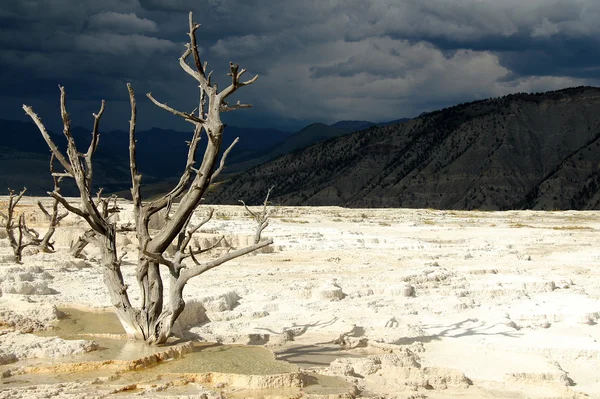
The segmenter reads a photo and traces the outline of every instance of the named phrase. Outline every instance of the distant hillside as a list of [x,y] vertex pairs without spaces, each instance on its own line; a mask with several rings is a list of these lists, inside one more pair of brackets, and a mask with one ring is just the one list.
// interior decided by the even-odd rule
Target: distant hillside
[[367,121],[340,121],[330,125],[331,128],[340,129],[346,133],[350,133],[358,131],[367,129],[372,126],[376,125],[375,123]]
[[513,95],[459,105],[427,114],[407,122],[386,126],[372,126],[366,131],[336,138],[284,156],[239,175],[224,183],[209,199],[216,203],[235,203],[239,198],[251,203],[261,202],[269,186],[275,185],[272,197],[273,203],[289,205],[337,205],[353,207],[429,207],[443,209],[480,209],[484,210],[525,209],[600,209],[600,88],[580,87],[545,93]]
[[[38,129],[33,122],[0,120],[0,195],[7,187],[18,189],[26,186],[30,195],[44,195],[46,191],[52,188],[52,180],[49,175],[48,168],[50,152]],[[154,128],[136,133],[138,142],[137,151],[139,168],[144,177],[144,184],[157,184],[165,180],[180,175],[184,167],[188,148],[186,141],[190,139],[192,133]],[[128,190],[130,184],[128,152],[129,139],[128,132],[122,131],[101,132],[99,146],[94,158],[94,183],[97,188],[102,187],[108,192]],[[229,145],[238,135],[241,139],[229,156],[230,161],[234,162],[262,155],[268,149],[284,140],[290,133],[272,129],[261,129],[226,127],[224,135],[224,144]],[[87,148],[91,138],[90,130],[79,127],[72,127],[72,133],[80,150]],[[62,133],[50,132],[58,147],[62,149],[66,149],[66,140]],[[66,180],[62,185],[64,194],[71,195],[76,193],[75,188]],[[201,147],[206,146],[206,140],[202,140]]]
[[[241,139],[229,155],[225,174],[238,173],[252,166],[265,162],[292,151],[373,125],[371,122],[357,121],[343,121],[331,126],[318,123],[310,125],[296,133],[292,133],[270,128],[241,128],[227,125],[224,132],[224,150],[237,136]],[[28,187],[28,193],[32,195],[44,195],[46,191],[52,188],[52,181],[48,173],[49,150],[37,128],[32,122],[0,120],[0,195],[4,187],[18,189],[24,186]],[[191,138],[191,131],[183,132],[166,129],[153,128],[149,130],[137,132],[137,152],[139,168],[142,174],[146,188],[145,192],[151,195],[164,192],[176,182],[184,167],[188,148],[186,142]],[[100,144],[95,157],[95,186],[104,188],[106,192],[118,192],[123,195],[127,195],[129,189],[128,132],[118,131],[101,132]],[[73,127],[72,132],[80,149],[87,148],[91,137],[90,130],[79,127]],[[61,132],[50,132],[61,149],[66,148],[66,141]],[[65,181],[62,186],[64,194],[71,195],[76,193],[74,186]],[[201,140],[199,154],[203,151],[207,140]]]
[[[184,132],[167,129],[153,128],[149,130],[136,132],[138,161],[140,170],[143,174],[163,179],[178,176],[182,173],[186,161],[188,146],[186,142],[191,139],[192,131]],[[268,128],[241,128],[233,126],[227,126],[224,131],[222,152],[231,144],[236,137],[241,138],[228,157],[228,163],[241,162],[249,158],[254,158],[262,155],[271,147],[280,143],[288,137],[291,133]],[[115,131],[103,134],[100,147],[110,148],[124,158],[128,159],[129,137],[127,132]],[[202,154],[207,142],[203,137],[200,142],[198,154]]]
[[[28,189],[28,195],[45,195],[46,191],[52,189],[53,185],[49,172],[50,151],[36,126],[32,123],[4,120],[0,120],[0,194],[5,195],[8,187],[18,191],[24,187]],[[96,154],[95,180],[108,190],[118,190],[129,174],[127,163],[123,163],[119,155],[113,152],[111,146],[101,145]],[[90,132],[84,129],[75,127],[71,130],[79,143],[79,149],[84,149],[89,142]],[[66,179],[61,185],[63,193],[67,195],[72,195],[76,193],[74,184]],[[61,135],[51,133],[54,141],[61,148],[66,148],[66,139]]]
[[375,123],[364,121],[340,121],[331,125],[327,125],[323,123],[313,123],[286,138],[286,139],[270,148],[259,156],[252,157],[239,163],[235,159],[229,160],[226,173],[231,174],[237,174],[257,165],[268,162],[278,157],[324,141],[358,131],[363,130],[375,125]]

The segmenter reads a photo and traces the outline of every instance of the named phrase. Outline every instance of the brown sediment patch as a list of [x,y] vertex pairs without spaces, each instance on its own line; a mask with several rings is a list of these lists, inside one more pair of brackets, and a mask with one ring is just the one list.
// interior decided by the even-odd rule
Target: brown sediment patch
[[[163,351],[132,360],[111,359],[99,361],[89,361],[32,365],[17,367],[3,373],[2,378],[6,379],[14,376],[31,375],[51,375],[59,380],[68,380],[76,377],[81,378],[98,376],[110,374],[119,375],[123,378],[130,381],[143,381],[152,380],[162,376],[213,386],[255,390],[286,388],[299,388],[304,386],[305,376],[297,367],[275,360],[273,355],[267,350],[263,348],[247,347],[211,346],[204,344],[195,344],[190,342],[170,347]],[[272,355],[271,364],[266,364],[264,369],[258,369],[256,373],[232,372],[184,372],[190,364],[197,360],[206,362],[211,356],[218,360],[220,352],[210,353],[210,349],[220,349],[225,351],[229,350],[233,352],[247,349],[254,352],[259,350]],[[197,359],[195,355],[206,355],[204,359]],[[266,357],[258,362],[269,363]],[[268,373],[273,370],[281,370],[276,373]],[[210,367],[209,360],[206,367]],[[242,368],[241,371],[249,371]]]
[[[32,383],[38,384],[69,383],[73,381],[105,381],[107,388],[112,387],[110,393],[139,393],[148,390],[166,390],[178,386],[184,386],[191,383],[213,389],[224,390],[229,392],[283,390],[299,395],[307,380],[306,374],[295,367],[272,359],[282,369],[286,369],[291,371],[269,374],[250,374],[219,372],[178,372],[179,368],[185,370],[194,359],[194,353],[201,353],[203,349],[207,349],[207,345],[187,343],[171,347],[164,351],[133,360],[111,360],[45,364],[18,367],[4,372],[2,376],[4,383],[11,383],[11,377],[15,377],[14,389],[28,389]],[[249,348],[253,350],[257,349],[268,352],[265,348]],[[219,352],[207,355],[218,357]],[[348,388],[342,391],[351,391]]]
[[174,346],[162,351],[138,359],[130,360],[120,360],[112,359],[100,361],[88,361],[69,363],[62,363],[46,364],[22,367],[18,369],[17,374],[40,374],[49,373],[54,374],[77,373],[96,371],[118,371],[120,372],[136,370],[153,366],[165,361],[181,358],[185,354],[195,351],[195,345],[191,342]]
[[300,371],[270,375],[252,375],[212,372],[195,374],[185,373],[180,376],[187,378],[201,384],[209,384],[213,386],[236,388],[242,388],[252,390],[258,390],[284,388],[299,388],[304,386],[306,381],[306,375]]
[[[92,335],[98,336],[107,334],[118,336],[123,336],[124,330],[116,314],[112,309],[105,310],[97,309],[90,309],[83,307],[75,307],[71,306],[67,307],[61,307],[57,309],[66,316],[61,318],[53,325],[54,329],[45,333],[39,335],[55,335],[67,339],[81,339],[81,336]],[[106,338],[112,338],[107,336]]]

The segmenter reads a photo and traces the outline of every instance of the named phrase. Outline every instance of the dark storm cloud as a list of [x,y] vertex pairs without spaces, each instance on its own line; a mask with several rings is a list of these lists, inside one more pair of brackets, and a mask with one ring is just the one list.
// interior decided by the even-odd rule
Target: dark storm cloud
[[0,117],[10,118],[19,113],[21,103],[28,101],[49,118],[57,116],[57,83],[66,85],[72,114],[81,113],[88,119],[102,97],[108,100],[105,122],[110,128],[124,127],[127,119],[126,82],[132,82],[137,91],[141,126],[173,126],[177,118],[154,109],[142,95],[149,91],[170,105],[191,110],[197,101],[195,82],[181,71],[177,63],[187,40],[187,14],[190,9],[201,26],[197,36],[203,59],[208,61],[216,79],[224,86],[229,60],[261,75],[257,84],[239,91],[239,99],[255,104],[255,108],[226,115],[230,124],[297,127],[308,121],[350,119],[391,120],[464,101],[522,91],[540,91],[584,84],[599,84],[600,75],[600,2],[593,0],[306,0],[301,2],[293,0],[10,0],[0,3]]
[[130,31],[139,32],[148,31],[152,32],[157,31],[157,25],[155,22],[145,18],[139,18],[133,13],[127,13],[127,14],[112,12],[101,12],[90,17],[89,26],[92,29],[97,28],[95,29],[102,30],[109,29],[113,31],[126,32],[132,32]]

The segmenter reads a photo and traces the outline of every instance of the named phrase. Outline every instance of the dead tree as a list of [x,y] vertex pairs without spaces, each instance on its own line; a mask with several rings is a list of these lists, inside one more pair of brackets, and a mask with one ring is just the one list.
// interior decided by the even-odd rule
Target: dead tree
[[[48,212],[42,203],[38,200],[37,204],[44,215],[48,223],[48,228],[43,238],[40,239],[39,234],[36,230],[29,228],[26,223],[24,214],[20,213],[17,224],[15,221],[15,209],[25,193],[27,189],[25,188],[16,196],[14,191],[9,189],[9,198],[6,215],[0,211],[0,217],[10,244],[13,249],[14,261],[18,263],[22,262],[23,251],[26,247],[33,246],[37,247],[44,252],[53,252],[54,248],[51,239],[60,221],[68,215],[68,211],[59,215],[59,201],[55,199],[52,208],[52,213]],[[54,189],[59,190],[58,183],[61,178],[54,177]],[[49,164],[52,165],[53,155]]]
[[268,191],[265,199],[263,203],[263,207],[261,213],[254,212],[248,208],[246,204],[243,200],[239,200],[240,203],[242,203],[246,210],[252,217],[257,224],[257,229],[254,238],[254,243],[258,243],[260,241],[262,232],[269,224],[268,220],[270,215],[269,212],[269,201],[268,201],[270,194],[274,187],[270,187]]
[[[194,23],[190,12],[189,17],[189,42],[179,61],[181,68],[196,80],[200,90],[198,108],[191,112],[182,112],[158,101],[149,93],[148,97],[153,103],[192,124],[194,132],[189,144],[186,166],[177,185],[163,197],[150,202],[142,202],[141,179],[136,160],[136,103],[133,88],[128,83],[131,111],[129,130],[129,148],[133,206],[138,245],[136,276],[141,292],[139,305],[135,306],[131,303],[121,270],[122,258],[117,252],[116,240],[117,226],[110,219],[103,204],[97,204],[92,197],[93,157],[98,145],[98,126],[105,107],[104,101],[94,119],[91,143],[85,152],[79,152],[72,136],[64,88],[60,87],[60,105],[67,145],[66,156],[57,148],[40,119],[28,105],[22,107],[36,124],[58,163],[64,168],[64,172],[52,172],[53,176],[74,178],[80,194],[78,206],[72,205],[56,190],[48,194],[56,199],[69,211],[85,219],[97,237],[102,251],[101,263],[104,273],[104,279],[112,302],[128,336],[152,344],[164,344],[170,335],[173,324],[184,309],[183,290],[189,280],[230,260],[272,244],[272,239],[261,239],[255,244],[200,262],[197,257],[207,248],[190,248],[191,236],[200,226],[190,226],[193,213],[200,204],[206,190],[224,168],[226,158],[238,139],[225,150],[219,162],[218,157],[222,145],[224,125],[221,119],[221,113],[243,108],[250,108],[250,104],[229,104],[226,100],[240,88],[256,82],[258,75],[246,81],[240,80],[246,70],[230,62],[230,84],[221,91],[211,80],[212,72],[207,72],[207,62],[201,62],[196,42],[196,31],[200,26]],[[152,234],[148,226],[151,216],[170,206],[177,198],[180,202],[161,229]],[[196,153],[202,135],[206,136],[207,143],[200,165],[196,167]],[[164,294],[160,264],[168,268],[169,287],[168,298]],[[175,240],[177,249],[175,256],[169,259],[165,252]],[[190,55],[193,60],[192,67],[188,62]],[[183,264],[188,258],[192,264]]]
[[8,239],[13,251],[13,261],[21,264],[23,251],[27,246],[38,246],[40,243],[39,234],[34,230],[27,227],[24,214],[22,213],[18,216],[18,220],[15,224],[15,209],[25,193],[27,189],[25,187],[17,196],[14,190],[9,189],[9,198],[7,206],[7,213],[0,212],[0,217]]

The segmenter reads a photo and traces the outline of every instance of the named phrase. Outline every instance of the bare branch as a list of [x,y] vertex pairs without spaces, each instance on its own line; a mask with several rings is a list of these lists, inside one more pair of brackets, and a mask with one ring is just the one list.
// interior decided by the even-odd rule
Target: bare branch
[[269,224],[268,220],[266,220],[258,224],[257,229],[255,233],[255,237],[254,241],[256,242],[260,241],[262,232]]
[[192,53],[189,42],[186,46],[186,51],[182,55],[179,60],[181,68],[187,73],[196,79],[200,83],[202,88],[204,89],[204,84],[208,83],[204,78],[199,72],[195,71],[187,64],[186,59]]
[[103,99],[101,103],[101,108],[97,114],[93,113],[94,119],[94,124],[92,134],[92,139],[88,149],[84,156],[85,161],[86,165],[86,177],[87,183],[90,189],[93,176],[93,169],[92,158],[97,148],[99,140],[99,131],[98,133],[100,119],[104,112],[105,106],[105,102]]
[[201,264],[197,259],[195,256],[194,252],[192,250],[189,255],[193,261],[197,266],[201,266]]
[[[59,224],[61,220],[68,216],[68,212],[61,214],[58,213],[59,203],[58,199],[54,199],[52,207],[52,213],[50,214],[45,208],[40,201],[37,202],[38,206],[42,211],[46,217],[48,223],[48,227],[42,239],[39,244],[40,248],[43,252],[53,252],[54,250],[53,242],[50,241],[55,232],[56,228]],[[55,190],[61,190],[58,186],[58,182],[55,180]]]
[[[200,112],[199,117],[204,119],[204,112],[205,98],[202,93],[206,91],[210,96],[211,101],[217,92],[217,85],[211,85],[211,79],[212,71],[207,74],[206,73],[208,66],[207,62],[202,63],[199,55],[195,33],[200,26],[200,25],[193,22],[193,13],[189,12],[189,30],[188,34],[190,42],[186,46],[186,50],[182,55],[179,60],[181,68],[199,82],[201,91]],[[192,55],[196,69],[195,71],[187,62],[188,55]]]
[[229,112],[244,108],[252,108],[252,104],[243,104],[238,101],[235,105],[231,106],[227,105],[229,104],[224,103],[221,105],[220,110],[222,112]]
[[69,115],[66,109],[66,93],[63,86],[59,85],[60,95],[60,103],[61,115],[63,122],[63,133],[67,139],[72,139],[70,128],[70,122]]
[[88,215],[85,213],[80,209],[71,205],[61,194],[55,191],[51,192],[48,192],[49,195],[54,198],[58,200],[68,211],[77,215],[87,220]]
[[25,221],[25,213],[24,215],[23,213],[19,215],[19,225],[20,233],[25,237],[28,239],[28,245],[37,245],[39,240],[39,234],[36,230],[28,228]]
[[239,80],[242,74],[246,72],[245,68],[238,72],[240,65],[230,62],[230,69],[231,71],[228,75],[232,77],[232,83],[225,89],[219,94],[220,99],[221,103],[228,97],[232,94],[240,87],[252,84],[257,81],[259,75],[256,75],[251,79],[244,82],[240,82]]
[[268,209],[269,202],[269,198],[271,193],[274,188],[274,186],[271,186],[268,190],[267,194],[263,203],[263,210],[262,214],[264,218],[265,216],[266,218]]
[[[105,214],[102,216],[107,220],[108,220],[121,211],[117,203],[118,198],[116,194],[113,194],[111,197],[105,200],[106,206]],[[112,199],[112,206],[110,206],[110,203]]]
[[201,220],[199,224],[191,230],[190,231],[191,234],[195,233],[196,231],[207,223],[211,220],[214,214],[214,210],[213,208],[209,208],[209,210],[207,214],[203,220]]
[[216,178],[217,178],[224,168],[226,159],[228,155],[233,148],[239,141],[239,137],[236,137],[236,138],[232,143],[225,151],[222,156],[218,169],[212,174],[210,182],[213,183]]
[[104,112],[105,108],[105,102],[103,99],[101,102],[101,108],[97,114],[93,114],[94,118],[94,124],[92,134],[92,140],[88,149],[87,154],[93,154],[96,150],[98,145],[99,139],[99,122]]
[[258,215],[249,208],[243,200],[238,200],[238,202],[242,203],[245,208],[246,211],[255,219],[259,218],[258,217]]
[[192,172],[197,175],[199,171],[193,168],[195,161],[196,154],[200,139],[202,130],[201,125],[196,125],[192,139],[189,146],[185,170],[184,171],[177,185],[171,191],[161,198],[149,204],[147,208],[147,219],[154,213],[166,207],[174,198],[178,198],[184,191],[192,179],[193,175]]
[[79,178],[89,189],[89,185],[85,181],[85,176],[82,169],[80,158],[84,156],[78,151],[73,137],[71,133],[71,122],[66,107],[66,92],[63,86],[59,85],[60,95],[60,103],[61,115],[63,122],[63,133],[67,139],[67,154],[69,158],[69,163],[72,169],[73,176],[77,179]]
[[166,266],[170,269],[174,269],[176,267],[175,266],[172,261],[169,260],[163,257],[163,255],[159,253],[153,253],[143,249],[141,249],[142,253],[150,259]]
[[72,175],[66,172],[62,173],[58,172],[54,172],[50,174],[52,175],[50,176],[58,178],[71,177],[69,178],[73,177]]
[[100,208],[100,214],[102,218],[107,219],[108,219],[109,215],[108,209],[109,201],[108,199],[103,198],[99,197],[101,198],[98,198],[98,204],[100,204],[96,206]]
[[22,105],[24,110],[31,118],[37,126],[50,149],[52,153],[65,169],[71,177],[73,174],[72,168],[69,163],[53,141],[50,136],[38,115],[34,113],[32,107],[26,105]]
[[101,206],[102,202],[102,195],[104,188],[102,187],[100,187],[96,194],[96,205],[97,207]]
[[[231,72],[227,75],[232,77],[232,85],[235,85],[238,80],[238,76],[239,64],[235,64],[231,62],[230,63],[230,68]],[[245,72],[245,70],[241,70],[244,71],[241,73]]]
[[136,223],[139,223],[139,214],[142,205],[141,198],[141,180],[142,176],[138,172],[136,152],[136,141],[135,134],[137,115],[137,110],[134,90],[129,82],[127,85],[130,101],[131,113],[129,135],[129,145],[130,167],[131,181],[132,183],[131,192],[134,205],[134,210],[136,217]]
[[244,205],[246,211],[253,217],[257,224],[257,228],[255,234],[254,242],[257,243],[261,240],[261,236],[262,232],[269,224],[268,220],[269,216],[269,212],[268,208],[269,202],[268,200],[272,191],[275,186],[271,186],[268,191],[263,204],[263,208],[261,213],[257,213],[250,210],[243,200],[238,201]]
[[247,254],[272,244],[274,240],[268,239],[261,242],[227,253],[216,259],[192,268],[188,268],[182,271],[178,280],[178,284],[185,284],[190,279],[199,275],[228,261]]
[[200,24],[195,24],[193,21],[193,14],[191,11],[189,14],[189,25],[190,33],[189,31],[190,42],[190,46],[193,56],[195,64],[197,69],[200,74],[204,75],[205,72],[202,63],[201,63],[197,47],[195,32],[200,26]]
[[214,209],[210,208],[208,213],[206,217],[196,226],[187,231],[185,238],[181,240],[181,241],[178,245],[178,249],[183,253],[191,240],[194,233],[199,230],[202,226],[209,222],[212,218],[214,213]]
[[183,118],[187,121],[191,123],[197,124],[201,124],[205,122],[204,120],[196,116],[192,113],[187,113],[179,111],[169,106],[165,103],[161,103],[154,98],[151,93],[146,93],[147,97],[157,106],[174,114]]
[[240,87],[243,86],[249,85],[255,83],[258,79],[259,75],[255,75],[253,78],[244,82],[240,83]]
[[[23,188],[17,197],[12,204],[14,208],[16,206],[21,200],[25,194],[26,190],[27,192],[27,187],[23,187]],[[12,198],[12,193],[11,196]]]
[[200,254],[205,253],[215,248],[220,245],[220,244],[225,238],[225,236],[221,236],[214,244],[206,248],[199,248],[195,250],[190,250],[190,252],[186,254],[184,253],[182,257],[184,259],[191,257],[194,262],[198,265],[200,265],[200,264],[195,256]]
[[46,219],[50,220],[51,219],[51,215],[49,213],[45,208],[41,202],[41,201],[38,200],[37,203],[38,206],[46,218]]

